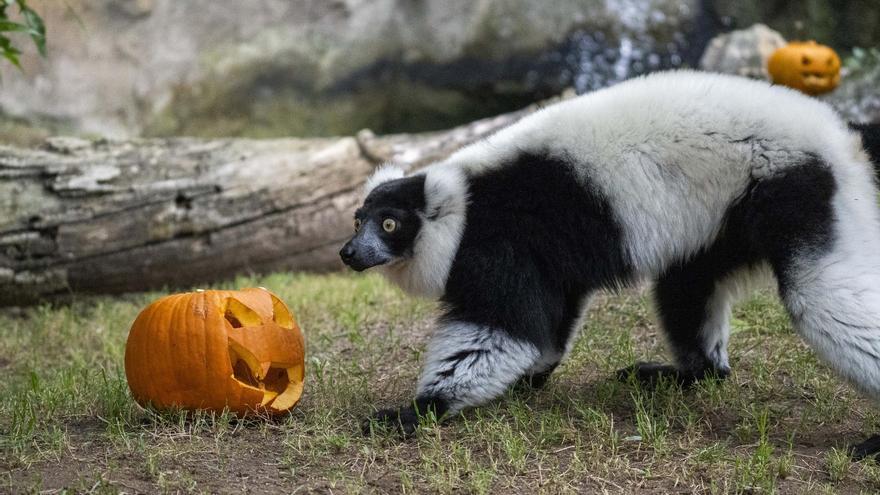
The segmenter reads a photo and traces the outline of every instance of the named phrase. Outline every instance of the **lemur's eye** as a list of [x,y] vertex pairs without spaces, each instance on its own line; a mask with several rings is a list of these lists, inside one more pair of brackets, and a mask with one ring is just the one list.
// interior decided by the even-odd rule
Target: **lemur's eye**
[[383,222],[383,228],[386,232],[390,233],[394,232],[397,228],[398,227],[397,222],[393,219],[389,218],[385,218]]
[[355,219],[354,224],[354,228],[356,232],[359,231],[360,228],[362,224],[362,221],[359,219]]

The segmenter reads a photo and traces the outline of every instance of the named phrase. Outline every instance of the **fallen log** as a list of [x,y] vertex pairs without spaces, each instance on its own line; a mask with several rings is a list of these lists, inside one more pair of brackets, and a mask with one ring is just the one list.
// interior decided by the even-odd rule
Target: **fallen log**
[[412,170],[443,158],[464,145],[484,137],[535,109],[531,108],[439,132],[378,137],[366,130],[353,137],[309,139],[157,139],[116,141],[50,137],[39,150],[0,146],[0,305],[22,305],[74,293],[116,293],[168,287],[185,287],[232,277],[237,274],[290,270],[325,271],[340,268],[336,251],[352,231],[352,213],[361,199],[361,185],[377,165],[390,160]]

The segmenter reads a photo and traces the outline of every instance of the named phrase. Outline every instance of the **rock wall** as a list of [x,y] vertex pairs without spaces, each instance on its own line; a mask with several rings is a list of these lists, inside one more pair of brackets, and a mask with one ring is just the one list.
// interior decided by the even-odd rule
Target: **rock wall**
[[880,1],[854,0],[848,2],[777,0],[552,0],[104,0],[30,0],[48,23],[50,55],[44,61],[28,50],[22,74],[7,64],[0,64],[0,142],[38,143],[50,133],[123,138],[136,136],[265,137],[347,135],[368,127],[381,134],[441,129],[520,108],[571,87],[583,93],[644,72],[682,66],[696,67],[706,44],[716,33],[763,22],[789,39],[809,36],[847,53],[851,47],[880,45]]
[[45,61],[28,54],[23,74],[4,65],[0,112],[61,132],[122,137],[137,135],[249,136],[254,137],[347,134],[368,126],[379,132],[437,129],[521,107],[573,85],[587,90],[636,72],[681,64],[677,50],[686,48],[697,7],[695,0],[444,0],[186,0],[32,0],[33,6],[45,16],[49,30],[49,57]]

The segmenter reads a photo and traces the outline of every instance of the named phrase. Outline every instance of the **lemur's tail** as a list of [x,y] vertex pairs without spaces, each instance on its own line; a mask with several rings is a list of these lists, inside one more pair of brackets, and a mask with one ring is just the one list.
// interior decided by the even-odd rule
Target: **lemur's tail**
[[880,123],[861,124],[849,123],[850,128],[860,133],[864,147],[870,158],[875,170],[876,175],[880,178]]

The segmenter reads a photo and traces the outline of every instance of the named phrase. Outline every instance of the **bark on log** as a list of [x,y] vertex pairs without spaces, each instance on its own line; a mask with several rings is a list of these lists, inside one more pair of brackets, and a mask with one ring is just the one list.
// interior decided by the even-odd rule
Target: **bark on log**
[[352,213],[361,199],[361,185],[377,165],[388,160],[415,169],[445,157],[458,148],[490,134],[534,109],[527,109],[441,132],[377,137],[365,130],[354,137],[318,139],[220,140],[175,139],[118,141],[51,138],[38,150],[0,146],[0,305],[28,304],[54,296],[83,292],[115,293],[166,287],[183,287],[230,277],[239,273],[260,273],[278,270],[328,270],[341,267],[336,252],[352,230]]

